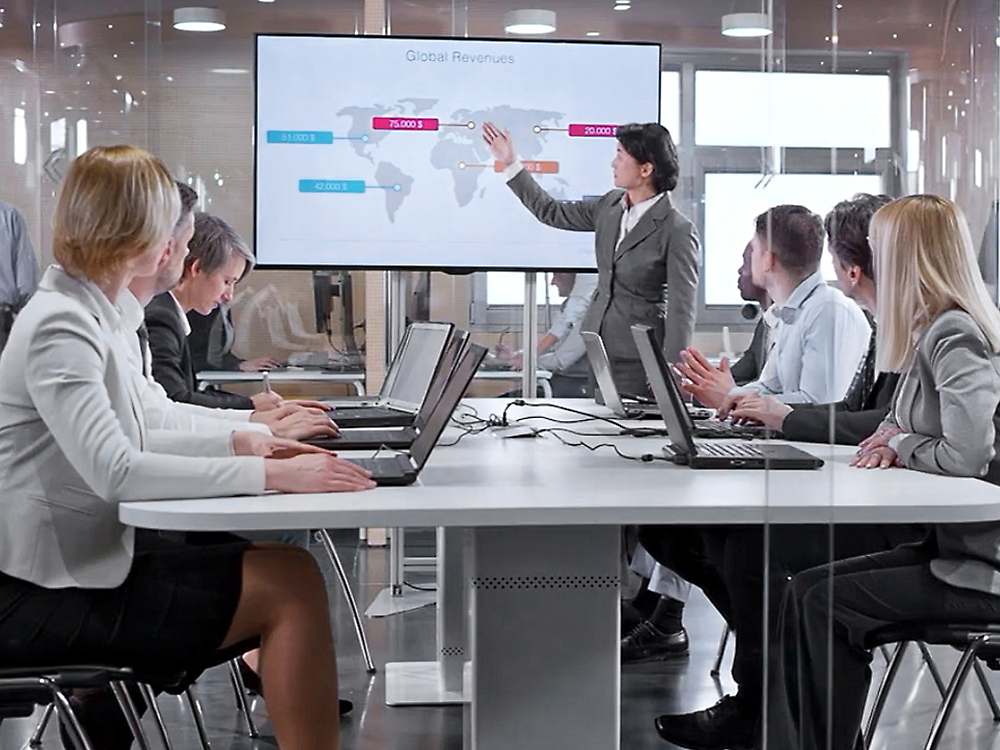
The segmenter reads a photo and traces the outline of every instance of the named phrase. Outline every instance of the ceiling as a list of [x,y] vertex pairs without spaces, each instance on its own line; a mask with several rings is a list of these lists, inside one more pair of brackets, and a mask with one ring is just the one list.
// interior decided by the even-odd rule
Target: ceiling
[[[388,0],[389,17],[392,33],[450,35],[453,31],[453,15],[458,19],[454,31],[466,33],[463,17],[468,17],[467,32],[473,36],[502,36],[502,13],[514,8],[541,4],[558,12],[557,38],[581,38],[587,31],[597,31],[606,39],[659,41],[675,47],[755,48],[759,42],[727,39],[720,34],[720,18],[725,13],[760,9],[755,0],[634,0],[630,11],[614,11],[612,0],[488,0]],[[130,28],[141,29],[142,21],[163,19],[163,44],[207,43],[204,36],[173,31],[168,21],[173,8],[184,5],[209,4],[227,13],[228,29],[210,36],[212,45],[248,39],[256,31],[307,31],[353,33],[363,22],[363,0],[277,0],[271,4],[246,0],[37,0],[0,0],[0,7],[5,7],[4,28],[0,30],[0,50],[45,42],[44,35],[52,26],[93,20],[89,41],[93,44],[113,44],[134,33],[126,24],[109,29],[119,17],[136,16],[140,23]],[[997,0],[779,0],[775,1],[775,46],[780,49],[831,49],[830,37],[836,21],[841,49],[906,50],[919,55],[940,55],[941,46],[982,25],[985,19],[994,38],[997,21]],[[949,16],[947,33],[941,33]]]

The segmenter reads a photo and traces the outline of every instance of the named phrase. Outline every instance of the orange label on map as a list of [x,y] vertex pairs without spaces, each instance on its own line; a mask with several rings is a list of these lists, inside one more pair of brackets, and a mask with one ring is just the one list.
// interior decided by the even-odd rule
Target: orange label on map
[[[532,173],[545,174],[557,174],[559,171],[559,163],[556,161],[523,161],[522,163],[525,170]],[[503,172],[504,168],[500,161],[495,161],[494,168],[496,172]]]

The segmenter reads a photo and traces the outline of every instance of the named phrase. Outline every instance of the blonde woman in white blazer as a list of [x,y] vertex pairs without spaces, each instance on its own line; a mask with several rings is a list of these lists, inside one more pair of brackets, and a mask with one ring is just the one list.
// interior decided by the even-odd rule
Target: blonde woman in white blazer
[[[133,277],[153,274],[167,246],[180,209],[176,186],[163,164],[139,148],[120,146],[92,148],[74,162],[60,196],[54,223],[54,256],[60,265],[47,269],[38,292],[19,315],[0,363],[0,658],[5,663],[113,662],[156,673],[197,672],[260,644],[262,677],[276,736],[283,750],[336,750],[339,746],[336,668],[323,578],[310,555],[298,548],[238,542],[198,547],[170,542],[118,522],[118,502],[228,494],[355,491],[374,486],[366,472],[327,453],[302,453],[282,460],[257,456],[194,457],[165,452],[172,446],[147,428],[121,329],[124,318],[116,302]],[[292,454],[306,446],[258,435]]]

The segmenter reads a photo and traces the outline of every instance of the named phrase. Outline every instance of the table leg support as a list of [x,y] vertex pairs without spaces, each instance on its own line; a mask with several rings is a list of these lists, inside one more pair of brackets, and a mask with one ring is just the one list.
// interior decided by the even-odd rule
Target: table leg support
[[619,528],[607,526],[570,527],[516,527],[478,528],[473,532],[471,593],[472,603],[471,750],[550,750],[557,747],[578,750],[616,750],[620,744]]
[[436,660],[428,662],[395,662],[386,665],[386,704],[390,706],[407,705],[443,705],[464,703],[467,699],[464,684],[464,671],[468,650],[466,646],[466,622],[467,618],[466,595],[465,549],[468,532],[460,528],[437,528],[437,616]]

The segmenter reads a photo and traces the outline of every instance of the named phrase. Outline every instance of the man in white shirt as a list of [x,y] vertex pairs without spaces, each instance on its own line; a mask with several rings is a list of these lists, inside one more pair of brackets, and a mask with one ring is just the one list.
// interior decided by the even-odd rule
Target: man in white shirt
[[836,288],[826,284],[818,270],[823,247],[824,231],[821,219],[803,206],[781,205],[758,216],[752,241],[751,268],[754,283],[766,290],[773,301],[773,310],[776,321],[771,338],[771,348],[759,378],[738,388],[726,364],[714,368],[701,353],[692,348],[683,351],[678,369],[689,380],[682,386],[705,405],[718,409],[723,418],[742,397],[751,394],[771,395],[785,403],[831,403],[843,399],[867,351],[872,330],[862,310]]
[[[597,275],[567,272],[557,272],[552,274],[551,282],[564,300],[548,331],[540,338],[537,345],[538,367],[551,372],[550,385],[555,398],[588,398],[589,381],[585,346],[580,332],[583,319],[588,309],[597,285]],[[501,344],[496,351],[497,359],[508,362],[515,369],[520,369],[523,363],[522,354],[510,353]]]

